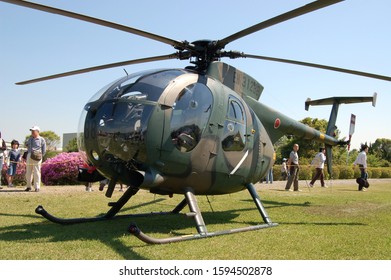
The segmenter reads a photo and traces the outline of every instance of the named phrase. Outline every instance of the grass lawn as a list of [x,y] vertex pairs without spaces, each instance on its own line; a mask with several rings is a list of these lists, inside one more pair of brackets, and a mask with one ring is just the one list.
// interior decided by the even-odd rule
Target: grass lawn
[[[193,220],[187,219],[182,216],[139,217],[65,226],[51,223],[33,212],[38,205],[43,205],[49,213],[58,217],[91,217],[108,211],[107,203],[118,199],[122,193],[116,190],[112,199],[108,199],[94,186],[95,191],[86,193],[83,186],[43,186],[40,193],[25,193],[22,188],[0,190],[0,260],[28,260],[32,259],[55,260],[79,260],[154,259],[197,259],[202,260],[223,259],[267,259],[272,260],[297,259],[321,260],[325,259],[336,260],[351,259],[356,260],[391,259],[391,179],[372,179],[368,192],[358,192],[354,180],[340,180],[329,183],[329,188],[308,188],[305,181],[300,182],[302,192],[284,192],[284,182],[275,182],[271,185],[257,184],[257,190],[272,221],[279,223],[277,227],[235,234],[162,245],[147,245],[126,232],[130,222],[136,222],[145,233],[160,238],[182,234],[196,234]],[[247,190],[230,195],[209,197],[209,202],[205,196],[197,197],[205,221],[209,232],[241,227],[261,223],[262,219]],[[121,213],[140,213],[172,210],[184,197],[177,195],[171,198],[151,194],[145,191],[141,191],[130,200]]]

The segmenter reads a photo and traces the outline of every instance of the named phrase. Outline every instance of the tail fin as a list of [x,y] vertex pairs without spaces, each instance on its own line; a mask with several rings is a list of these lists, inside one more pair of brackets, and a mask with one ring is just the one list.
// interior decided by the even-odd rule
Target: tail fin
[[[374,95],[370,97],[334,97],[322,99],[315,100],[307,99],[305,103],[305,109],[308,111],[310,105],[314,106],[317,105],[333,105],[330,116],[327,129],[326,134],[330,136],[334,136],[336,129],[337,129],[336,124],[339,106],[341,104],[346,104],[368,102],[372,102],[372,106],[375,107],[377,98],[377,93],[374,93]],[[332,149],[331,151],[332,146],[326,144],[326,153],[328,173],[332,176]],[[348,142],[342,142],[342,144],[350,144],[351,133]]]

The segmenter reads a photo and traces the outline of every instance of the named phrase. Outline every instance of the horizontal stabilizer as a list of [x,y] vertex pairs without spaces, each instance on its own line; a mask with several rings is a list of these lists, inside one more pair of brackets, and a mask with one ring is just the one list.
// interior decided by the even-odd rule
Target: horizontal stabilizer
[[366,102],[372,102],[372,106],[375,107],[376,105],[377,93],[374,93],[374,95],[369,97],[361,97],[357,96],[353,97],[333,97],[315,100],[311,100],[310,98],[307,99],[305,103],[305,110],[309,111],[308,110],[310,105],[312,106],[321,105],[333,105],[334,103],[341,104],[361,103]]

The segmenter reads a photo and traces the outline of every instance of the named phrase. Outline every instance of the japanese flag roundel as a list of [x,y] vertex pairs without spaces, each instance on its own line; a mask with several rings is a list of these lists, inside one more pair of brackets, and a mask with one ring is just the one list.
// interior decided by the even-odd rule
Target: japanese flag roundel
[[278,118],[277,117],[274,123],[274,127],[275,129],[279,128],[280,124],[281,124],[281,120]]

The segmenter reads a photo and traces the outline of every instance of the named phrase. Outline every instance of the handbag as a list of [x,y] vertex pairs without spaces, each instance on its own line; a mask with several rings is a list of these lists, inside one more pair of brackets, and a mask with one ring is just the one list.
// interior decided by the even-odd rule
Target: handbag
[[364,186],[365,188],[369,188],[369,184],[368,180],[360,177],[356,179],[357,184]]
[[38,161],[42,160],[42,154],[41,150],[32,150],[30,157],[33,160]]

